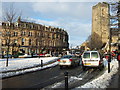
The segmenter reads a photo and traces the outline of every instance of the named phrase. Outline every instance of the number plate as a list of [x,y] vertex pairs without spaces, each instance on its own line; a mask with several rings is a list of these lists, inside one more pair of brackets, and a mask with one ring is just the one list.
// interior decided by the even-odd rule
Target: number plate
[[91,65],[91,63],[84,63],[84,65]]
[[63,63],[66,63],[65,59],[64,61],[63,59]]

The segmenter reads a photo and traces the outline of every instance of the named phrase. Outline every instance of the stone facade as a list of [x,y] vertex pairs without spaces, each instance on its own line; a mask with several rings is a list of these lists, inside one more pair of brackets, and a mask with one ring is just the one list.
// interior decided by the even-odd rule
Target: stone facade
[[109,43],[108,45],[109,41],[109,37],[110,36],[109,34],[111,30],[111,46],[112,44],[111,50],[115,50],[118,49],[117,43],[119,38],[118,39],[119,35],[117,34],[119,34],[118,30],[114,28],[110,28],[109,22],[110,24],[109,11],[109,4],[104,2],[102,3],[98,3],[97,5],[93,6],[92,11],[92,34],[91,34],[92,36],[91,41],[91,45],[92,49],[100,49],[104,48],[105,50],[109,50]]
[[98,3],[97,5],[93,6],[92,11],[92,35],[91,33],[92,37],[91,44],[92,49],[96,49],[94,48],[99,49],[101,49],[109,40],[108,41],[109,35],[109,5],[107,3],[103,2],[104,3]]
[[[2,54],[5,54],[7,50],[7,43],[10,38],[10,47],[9,51],[10,54],[14,54],[18,52],[30,54],[33,52],[38,54],[41,53],[50,53],[48,54],[57,53],[55,52],[60,53],[64,50],[67,50],[69,46],[68,39],[68,34],[64,29],[52,27],[51,26],[47,26],[30,22],[26,22],[22,20],[19,17],[18,21],[13,24],[11,28],[9,28],[9,23],[2,22],[2,29],[0,29],[0,32],[2,32],[2,36],[1,38],[2,42],[2,46],[1,51],[2,49]],[[9,38],[7,34],[11,35],[9,36]]]

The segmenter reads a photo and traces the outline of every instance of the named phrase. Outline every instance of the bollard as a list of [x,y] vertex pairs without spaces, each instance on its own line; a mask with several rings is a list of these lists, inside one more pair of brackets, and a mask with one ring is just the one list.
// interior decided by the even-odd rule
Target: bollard
[[108,63],[108,73],[110,73],[110,66],[111,58],[111,54],[109,54]]
[[68,90],[68,72],[66,72],[64,73],[65,77],[65,90]]
[[108,73],[110,73],[110,62],[108,62]]
[[41,60],[41,67],[43,67],[43,60]]

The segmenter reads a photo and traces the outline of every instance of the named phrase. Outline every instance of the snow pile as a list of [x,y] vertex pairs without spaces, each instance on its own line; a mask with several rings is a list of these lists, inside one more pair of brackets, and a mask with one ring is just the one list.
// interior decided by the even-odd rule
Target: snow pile
[[104,74],[90,82],[89,82],[82,86],[76,88],[74,89],[81,88],[107,88],[107,86],[108,86],[111,79],[113,75],[117,73],[118,69],[118,61],[116,60],[112,60],[110,64],[111,68],[110,66],[111,70],[109,74],[108,72],[108,68],[107,67],[108,67],[107,65],[105,71],[106,70],[104,73]]
[[[8,67],[6,67],[6,59],[0,59],[0,73],[1,71],[0,76],[2,76],[2,78],[11,76],[21,74],[28,72],[34,71],[50,67],[54,66],[58,64],[56,61],[58,58],[59,57],[44,57],[42,58],[21,58],[13,59],[9,59],[8,63]],[[41,67],[41,60],[43,60],[43,64],[46,64],[45,66]],[[47,64],[49,63],[51,62],[51,64]]]

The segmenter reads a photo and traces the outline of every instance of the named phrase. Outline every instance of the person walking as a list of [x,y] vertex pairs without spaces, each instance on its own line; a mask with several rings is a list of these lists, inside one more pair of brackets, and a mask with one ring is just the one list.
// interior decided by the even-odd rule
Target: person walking
[[117,60],[119,64],[120,67],[120,51],[118,51],[117,56]]

